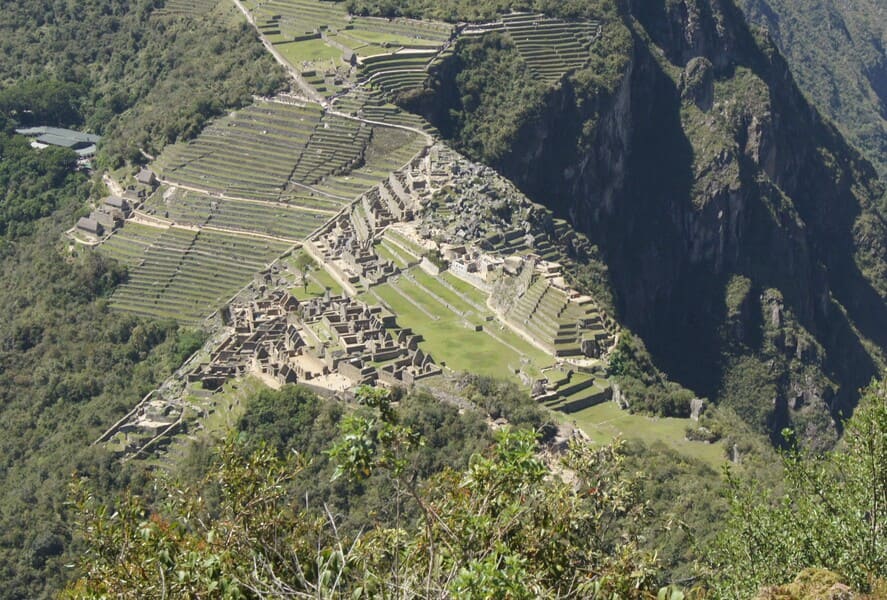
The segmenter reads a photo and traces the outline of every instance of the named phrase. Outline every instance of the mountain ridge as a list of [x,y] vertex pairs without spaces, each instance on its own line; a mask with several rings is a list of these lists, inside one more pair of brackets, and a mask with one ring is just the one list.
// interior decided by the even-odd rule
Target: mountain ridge
[[[876,203],[884,192],[875,171],[804,98],[776,46],[747,27],[743,15],[734,2],[630,2],[615,25],[631,32],[632,50],[614,85],[589,88],[581,71],[565,79],[528,110],[512,136],[508,150],[497,157],[499,145],[477,148],[471,118],[491,112],[489,107],[450,106],[461,114],[463,127],[452,132],[458,144],[493,159],[493,165],[532,198],[566,216],[602,250],[615,288],[618,315],[643,337],[664,370],[705,396],[724,396],[751,421],[775,434],[789,423],[831,436],[839,414],[853,409],[855,392],[882,369],[887,340],[877,323],[886,322],[883,240],[887,230]],[[750,359],[774,399],[773,409],[752,406],[749,398],[729,398],[737,377],[744,378]],[[746,296],[731,308],[726,301],[728,284],[735,276],[751,280]],[[463,96],[469,79],[463,70],[457,78],[440,82],[438,90],[453,84],[458,91],[443,97]],[[727,318],[727,313],[742,305],[755,307]],[[485,66],[469,66],[483,77]]]

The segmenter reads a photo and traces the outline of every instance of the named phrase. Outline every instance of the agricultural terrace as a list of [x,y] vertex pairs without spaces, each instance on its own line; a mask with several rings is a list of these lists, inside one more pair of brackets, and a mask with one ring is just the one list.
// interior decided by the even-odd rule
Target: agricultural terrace
[[179,188],[172,188],[151,196],[142,209],[150,215],[164,218],[177,224],[216,228],[245,233],[255,233],[297,241],[302,240],[324,224],[342,207],[341,203],[324,197],[293,197],[287,202],[270,202],[219,198]]
[[396,95],[423,86],[428,76],[428,69],[437,61],[446,56],[435,49],[428,50],[404,49],[390,54],[382,54],[362,59],[358,79],[360,83],[371,86],[383,93]]
[[219,0],[166,0],[163,7],[152,12],[154,16],[177,16],[202,17],[216,8],[219,4]]
[[540,14],[518,14],[502,17],[505,28],[519,52],[530,68],[539,78],[548,83],[556,83],[564,74],[583,67],[589,61],[589,50],[600,34],[600,23],[593,21],[565,21],[558,19],[546,18]]
[[295,182],[312,185],[317,183],[329,175],[343,175],[363,163],[365,151],[373,131],[372,127],[359,121],[330,114],[326,114],[316,126],[309,139],[306,147],[299,157],[290,178]]
[[[423,85],[425,78],[424,71],[454,35],[454,26],[444,23],[400,18],[390,19],[347,15],[344,3],[315,0],[246,0],[245,5],[251,13],[258,30],[282,57],[302,74],[303,79],[320,94],[330,96],[340,93],[353,79],[353,64],[358,64],[362,83],[372,77],[377,88],[386,92],[396,92]],[[389,64],[370,65],[389,56],[394,57]]]
[[363,88],[355,88],[333,100],[333,104],[336,110],[353,116],[381,123],[408,127],[424,131],[431,135],[438,135],[437,130],[420,116],[405,111],[387,101],[383,95],[374,90]]
[[154,165],[154,169],[164,179],[182,185],[248,199],[277,200],[286,187],[297,161],[321,121],[322,111],[319,105],[262,101],[216,121],[210,125],[194,140],[167,147]]
[[[311,212],[332,212],[387,177],[390,171],[400,168],[426,144],[425,137],[413,132],[365,123],[359,120],[324,112],[319,105],[279,101],[261,101],[256,104],[217,121],[208,127],[194,140],[168,147],[154,165],[161,178],[169,183],[223,199],[288,203]],[[194,214],[183,208],[179,213],[190,223],[206,212]],[[226,215],[217,215],[216,226],[229,227],[230,221]],[[307,217],[315,227],[304,227],[298,238],[320,225]],[[241,229],[268,233],[267,228],[257,230],[256,224]],[[167,205],[162,211],[176,214]],[[243,205],[231,205],[232,212]]]
[[329,176],[312,186],[317,191],[337,197],[352,200],[387,178],[391,172],[400,169],[428,144],[426,138],[418,133],[391,127],[373,126],[373,135],[364,152],[362,165],[346,173]]
[[111,305],[114,309],[154,318],[169,318],[192,324],[198,323],[250,281],[253,276],[289,248],[291,244],[267,239],[256,239],[222,232],[171,227],[163,228],[148,227],[131,222],[112,235],[98,249],[102,253],[119,259],[129,266],[128,280],[116,289],[111,297]]

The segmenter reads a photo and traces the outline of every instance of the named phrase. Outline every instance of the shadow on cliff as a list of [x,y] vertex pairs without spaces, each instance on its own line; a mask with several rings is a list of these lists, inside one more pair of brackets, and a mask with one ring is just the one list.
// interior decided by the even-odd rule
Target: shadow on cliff
[[[822,372],[843,386],[833,410],[853,407],[857,389],[878,374],[878,367],[856,332],[887,349],[887,305],[856,265],[853,228],[858,217],[870,208],[863,203],[880,196],[874,171],[804,99],[781,56],[755,38],[737,7],[729,0],[692,3],[697,13],[688,18],[688,4],[657,0],[635,0],[630,9],[640,28],[633,24],[634,48],[627,88],[608,97],[582,98],[568,78],[547,94],[544,106],[523,123],[509,150],[494,166],[532,198],[569,220],[599,247],[608,265],[619,319],[642,336],[655,359],[672,377],[703,395],[715,395],[722,382],[725,354],[731,350],[722,330],[726,322],[725,287],[734,273],[748,277],[756,290],[779,289],[793,315],[827,350]],[[751,71],[767,84],[774,116],[769,138],[773,162],[739,156],[744,207],[737,233],[716,261],[698,251],[700,227],[718,227],[717,221],[693,204],[694,151],[681,122],[682,98],[674,80],[665,69],[681,68],[698,55],[709,59],[718,78],[730,79],[739,65]],[[448,117],[461,109],[457,86],[443,84],[424,113],[447,135],[459,138],[458,124]],[[589,119],[599,119],[594,146],[582,146],[581,129]],[[760,351],[760,331],[744,351]],[[461,65],[454,61],[443,80],[452,80]],[[716,19],[712,4],[721,11]]]

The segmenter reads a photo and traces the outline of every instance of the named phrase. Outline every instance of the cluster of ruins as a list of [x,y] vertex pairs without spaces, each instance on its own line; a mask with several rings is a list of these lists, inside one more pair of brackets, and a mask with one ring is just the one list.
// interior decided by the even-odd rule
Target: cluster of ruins
[[135,179],[138,186],[132,186],[123,191],[121,196],[112,195],[103,199],[100,205],[87,216],[79,219],[75,227],[76,231],[98,238],[121,227],[132,212],[145,198],[147,191],[153,190],[157,183],[154,173],[148,169],[143,168],[136,174]]
[[223,321],[227,322],[232,332],[213,352],[208,362],[200,365],[186,376],[190,383],[200,382],[204,390],[217,390],[230,378],[256,373],[279,384],[301,383],[325,390],[340,391],[362,384],[409,385],[442,372],[431,357],[418,347],[423,338],[410,330],[397,327],[394,315],[377,306],[370,306],[350,297],[327,294],[301,302],[287,292],[278,290],[261,299],[242,304],[232,304],[224,310]]

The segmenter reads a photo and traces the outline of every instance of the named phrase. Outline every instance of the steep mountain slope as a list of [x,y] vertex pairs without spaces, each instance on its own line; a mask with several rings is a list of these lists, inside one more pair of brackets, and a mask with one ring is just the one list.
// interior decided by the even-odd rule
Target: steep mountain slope
[[834,120],[877,166],[882,176],[887,175],[887,50],[887,4],[882,0],[860,0],[853,2],[838,2],[831,0],[816,0],[800,3],[783,0],[742,0],[741,5],[750,21],[765,27],[789,62],[801,88],[814,100],[821,111]]
[[[535,199],[562,213],[599,245],[608,264],[620,316],[627,325],[641,334],[663,367],[699,393],[716,397],[761,429],[776,432],[790,423],[813,439],[829,440],[835,431],[832,416],[855,405],[856,390],[880,370],[887,341],[887,253],[884,246],[887,227],[876,205],[883,193],[875,171],[809,103],[800,92],[784,59],[769,40],[755,37],[737,6],[728,0],[632,1],[616,15],[603,13],[606,36],[595,49],[596,59],[552,88],[539,91],[518,59],[510,58],[508,39],[467,40],[458,47],[453,64],[440,70],[437,102],[416,103],[466,150],[489,161]],[[495,132],[484,131],[481,124],[506,112],[512,119]],[[504,71],[528,84],[495,85]],[[609,3],[594,3],[602,12]]]

